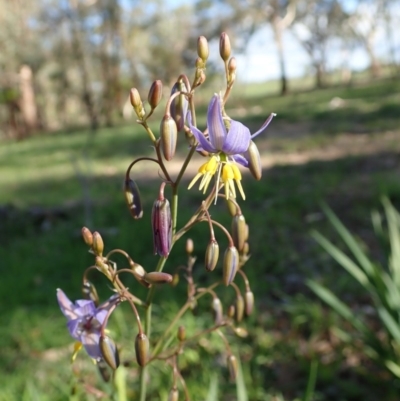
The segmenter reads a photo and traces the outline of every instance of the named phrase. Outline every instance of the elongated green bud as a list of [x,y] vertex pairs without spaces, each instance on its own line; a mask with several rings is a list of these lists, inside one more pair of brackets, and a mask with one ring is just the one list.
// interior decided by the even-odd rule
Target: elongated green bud
[[148,283],[148,282],[144,280],[144,277],[146,273],[145,269],[139,264],[134,262],[132,261],[134,260],[130,260],[129,263],[132,270],[134,276],[137,281],[142,285],[147,288],[148,288],[152,285]]
[[232,238],[237,249],[240,253],[243,250],[246,239],[247,232],[248,230],[246,226],[246,222],[244,217],[242,214],[238,214],[233,217],[232,222]]
[[163,87],[161,80],[157,80],[152,83],[148,95],[148,102],[151,108],[154,109],[157,107],[162,97]]
[[247,242],[245,242],[243,249],[241,253],[243,254],[241,255],[248,255],[249,251],[249,243]]
[[105,336],[100,336],[99,347],[100,345],[100,350],[105,362],[115,371],[118,367],[120,363],[119,355],[118,350],[113,340],[109,337],[104,335]]
[[90,281],[86,280],[85,280],[82,285],[82,291],[84,298],[89,300],[93,301],[96,306],[100,305],[99,304],[99,299],[96,288],[94,286]]
[[85,243],[90,247],[92,247],[93,243],[93,235],[90,230],[86,227],[83,227],[81,231],[82,232],[82,236],[84,240]]
[[144,280],[150,284],[158,284],[171,283],[173,279],[173,276],[167,273],[161,272],[149,272],[144,275]]
[[226,61],[229,59],[231,52],[231,46],[229,37],[224,31],[220,36],[220,40],[219,47],[220,55],[223,60]]
[[[175,121],[179,132],[184,128],[185,121],[188,108],[188,101],[185,95],[181,94],[171,102],[170,112],[172,117]],[[172,95],[178,91],[187,93],[189,91],[181,78],[178,82],[176,82],[172,89],[171,94]]]
[[168,401],[178,401],[179,399],[179,392],[177,387],[175,386],[173,387],[172,387],[169,393],[168,397]]
[[234,331],[237,336],[241,338],[246,338],[248,335],[248,331],[242,327],[236,327],[232,329],[234,330]]
[[246,316],[250,316],[252,313],[254,306],[254,295],[252,291],[246,291],[245,294],[245,312]]
[[205,260],[205,267],[207,271],[213,271],[215,268],[218,262],[219,254],[219,246],[216,240],[212,239],[209,243],[206,249]]
[[260,180],[262,176],[262,168],[260,155],[258,149],[256,145],[253,141],[250,141],[249,149],[245,152],[245,156],[249,163],[248,167],[251,173],[256,180]]
[[209,53],[208,41],[207,40],[204,36],[200,36],[198,39],[197,44],[197,51],[198,55],[204,62],[208,59]]
[[142,119],[145,115],[146,113],[142,103],[140,95],[136,88],[132,88],[130,91],[130,100],[133,107],[139,119]]
[[149,341],[147,336],[143,333],[139,333],[136,337],[135,344],[135,349],[137,362],[139,366],[143,367],[147,364],[149,352]]
[[236,247],[232,246],[227,248],[224,255],[223,264],[223,282],[226,286],[230,285],[233,281],[235,277],[238,268],[239,260],[239,255],[237,250]]
[[231,304],[228,309],[227,314],[227,315],[229,318],[233,318],[235,315],[235,306]]
[[224,198],[229,212],[232,217],[236,216],[237,214],[237,207],[234,202],[229,199]]
[[134,181],[130,179],[124,181],[124,191],[125,199],[127,203],[130,213],[134,219],[140,219],[143,215],[143,211],[141,201],[140,193],[138,187]]
[[100,234],[97,231],[93,233],[93,242],[92,247],[94,254],[101,257],[104,249],[104,243],[102,238]]
[[190,238],[189,237],[186,241],[186,245],[185,249],[187,254],[190,255],[193,253],[194,247],[194,243],[192,239]]
[[236,381],[238,368],[237,360],[235,356],[233,355],[229,355],[227,359],[227,364],[229,372],[230,380],[233,381],[231,382]]
[[177,334],[177,337],[180,342],[184,341],[186,338],[186,330],[184,326],[179,326]]
[[176,149],[177,141],[177,135],[178,129],[175,121],[170,114],[166,114],[163,118],[160,125],[160,131],[161,145],[164,157],[168,162],[174,157]]
[[154,253],[164,257],[168,256],[171,248],[172,242],[172,223],[170,207],[168,200],[164,198],[162,191],[160,189],[160,194],[158,199],[154,202],[152,212],[152,223],[153,237]]
[[215,297],[214,296],[212,304],[212,308],[214,313],[214,321],[215,325],[221,325],[223,320],[223,309],[222,304],[219,298]]
[[235,317],[235,318],[238,324],[239,323],[242,321],[244,313],[245,304],[244,300],[242,296],[238,294],[236,298]]

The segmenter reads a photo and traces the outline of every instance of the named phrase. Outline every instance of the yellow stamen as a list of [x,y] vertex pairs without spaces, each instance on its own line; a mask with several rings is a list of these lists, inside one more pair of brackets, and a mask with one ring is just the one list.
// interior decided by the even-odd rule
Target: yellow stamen
[[234,176],[235,181],[241,195],[244,201],[246,198],[241,183],[242,176],[240,171],[236,164],[231,164]]
[[73,354],[71,358],[71,362],[72,364],[75,360],[79,351],[81,350],[82,346],[83,346],[81,342],[80,343],[79,341],[74,343],[74,350]]

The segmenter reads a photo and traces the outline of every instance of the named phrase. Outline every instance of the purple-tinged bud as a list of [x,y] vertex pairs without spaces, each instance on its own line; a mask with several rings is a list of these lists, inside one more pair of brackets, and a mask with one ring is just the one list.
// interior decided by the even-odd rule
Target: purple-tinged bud
[[178,401],[179,399],[179,392],[177,387],[175,386],[173,387],[172,387],[169,393],[168,397],[168,401]]
[[236,381],[238,369],[237,359],[236,358],[234,355],[229,355],[227,359],[227,364],[229,372],[230,379],[232,382]]
[[105,335],[103,336],[104,335],[100,336],[99,344],[100,350],[104,360],[113,370],[117,369],[120,363],[119,355],[118,350],[113,340],[109,337]]
[[232,238],[235,245],[238,251],[240,252],[243,250],[246,239],[246,235],[247,231],[245,218],[242,214],[238,214],[233,217],[232,222]]
[[149,272],[151,273],[147,273],[143,276],[144,280],[150,284],[158,284],[171,283],[173,279],[172,275],[162,272]]
[[218,262],[219,254],[219,246],[216,240],[215,239],[211,239],[206,249],[205,258],[205,266],[206,270],[210,272],[214,270]]
[[198,39],[197,44],[197,51],[198,55],[205,63],[208,58],[209,54],[208,40],[207,42],[207,40],[204,36],[200,36]]
[[258,149],[256,145],[253,141],[250,141],[250,144],[248,149],[245,153],[244,155],[246,159],[247,159],[249,163],[248,167],[251,173],[256,180],[260,180],[262,176],[262,168],[260,155]]
[[231,46],[229,37],[224,31],[220,36],[219,49],[221,58],[225,61],[226,61],[229,59],[231,52]]
[[177,135],[178,129],[175,121],[170,114],[166,114],[163,118],[160,125],[160,131],[161,145],[163,152],[164,157],[168,162],[174,157],[176,149],[177,141]]
[[92,247],[93,243],[93,235],[90,230],[86,227],[83,227],[81,231],[82,232],[82,236],[84,240],[85,243],[90,247]]
[[254,306],[254,296],[253,292],[249,290],[245,292],[245,312],[246,316],[250,316],[252,313]]
[[233,281],[237,272],[239,263],[239,255],[236,247],[232,246],[227,248],[224,255],[223,264],[223,282],[226,286],[230,285]]
[[245,304],[244,300],[242,296],[238,294],[236,298],[235,317],[235,318],[238,324],[239,323],[242,321],[244,313]]
[[164,257],[168,256],[171,248],[172,242],[172,221],[171,216],[170,205],[167,199],[162,196],[154,202],[152,213],[152,221],[153,237],[154,253]]
[[177,334],[177,337],[180,342],[183,342],[186,338],[186,330],[184,326],[179,326]]
[[190,238],[189,237],[186,241],[186,252],[189,256],[190,255],[193,253],[194,249],[194,243],[192,239]]
[[214,296],[212,304],[212,308],[214,313],[214,321],[215,325],[221,325],[223,320],[223,309],[222,304],[219,298],[215,297]]
[[140,193],[137,185],[133,180],[129,179],[124,181],[124,191],[125,199],[127,203],[130,213],[134,219],[140,219],[143,215],[143,211],[141,201]]
[[149,352],[149,341],[147,336],[143,333],[139,333],[136,337],[135,344],[136,359],[139,366],[143,367],[147,364]]
[[229,318],[233,318],[235,315],[235,306],[231,304],[228,309],[227,314],[227,315]]
[[[187,112],[188,108],[188,100],[184,94],[180,94],[178,97],[173,100],[171,104],[170,111],[172,117],[175,121],[177,126],[178,131],[181,131],[184,127]],[[180,81],[176,82],[172,89],[171,94],[172,95],[178,91],[186,93],[188,90],[183,80],[178,80]]]
[[100,234],[97,231],[93,233],[93,242],[92,247],[94,254],[101,257],[104,249],[104,243]]
[[155,109],[158,105],[162,97],[163,90],[163,86],[161,80],[157,80],[152,83],[148,95],[148,102],[151,108],[151,109]]
[[82,285],[82,292],[83,296],[85,299],[93,301],[96,306],[100,305],[99,304],[99,299],[96,288],[94,286],[90,281],[86,280],[85,280]]

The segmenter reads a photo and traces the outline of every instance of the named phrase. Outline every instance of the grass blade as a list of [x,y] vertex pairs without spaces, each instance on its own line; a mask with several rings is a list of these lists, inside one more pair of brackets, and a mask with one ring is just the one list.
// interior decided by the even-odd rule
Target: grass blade
[[215,372],[211,377],[207,395],[206,401],[218,401],[218,392],[219,386],[218,373]]
[[318,368],[318,361],[314,359],[311,363],[309,377],[306,390],[304,395],[302,399],[302,401],[311,401],[315,390]]

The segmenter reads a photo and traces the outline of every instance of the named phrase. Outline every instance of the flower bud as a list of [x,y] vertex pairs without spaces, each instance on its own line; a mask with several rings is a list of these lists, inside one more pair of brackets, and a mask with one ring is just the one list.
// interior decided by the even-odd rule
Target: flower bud
[[241,255],[248,255],[249,251],[249,243],[247,242],[245,242],[243,249],[241,253],[243,254]]
[[225,61],[226,61],[229,59],[231,52],[231,48],[229,36],[224,32],[223,32],[220,37],[219,49],[221,58]]
[[151,108],[151,109],[155,109],[158,105],[162,97],[163,88],[161,80],[157,80],[152,83],[148,95],[148,102]]
[[248,331],[245,329],[241,327],[237,327],[233,328],[234,331],[237,336],[241,338],[246,338],[248,335]]
[[186,252],[189,256],[190,255],[193,253],[194,248],[194,244],[192,239],[190,238],[189,237],[186,241]]
[[235,203],[230,199],[226,199],[225,197],[225,201],[229,212],[232,217],[236,216],[238,212],[237,211],[237,207]]
[[81,231],[82,232],[82,236],[84,240],[85,243],[90,247],[92,247],[93,243],[93,235],[90,230],[86,227],[83,227]]
[[83,283],[82,287],[82,291],[84,298],[89,300],[93,301],[96,306],[100,305],[99,304],[99,298],[96,289],[92,283],[90,281],[86,280]]
[[98,256],[96,256],[95,261],[95,265],[98,269],[100,271],[107,276],[109,275],[109,265],[104,262],[102,257]]
[[238,294],[236,298],[235,317],[235,318],[238,324],[239,323],[242,321],[244,312],[244,300],[242,296]]
[[195,74],[196,74],[196,78],[198,78],[200,73],[204,68],[205,66],[204,62],[202,58],[198,57],[195,62],[195,66],[197,70]]
[[228,65],[228,70],[230,73],[234,73],[236,71],[237,67],[237,62],[235,57],[233,57],[229,60]]
[[130,100],[133,107],[139,119],[142,119],[145,115],[146,114],[141,100],[140,95],[136,88],[132,88],[130,91]]
[[227,364],[229,372],[230,379],[231,381],[235,381],[237,376],[238,366],[236,357],[233,355],[229,355],[227,359]]
[[99,344],[100,350],[104,360],[113,370],[117,369],[120,363],[119,355],[118,350],[113,340],[109,337],[105,335],[103,336],[104,335],[100,336]]
[[144,367],[146,364],[148,360],[149,350],[149,341],[147,336],[143,333],[139,333],[136,337],[135,344],[135,349],[137,362],[139,366]]
[[164,257],[168,256],[171,248],[172,242],[172,224],[170,206],[168,200],[164,198],[158,199],[154,202],[152,213],[152,221],[153,237],[154,253]]
[[178,401],[179,399],[179,392],[177,387],[175,386],[173,387],[172,387],[169,393],[168,397],[168,401]]
[[94,254],[101,257],[104,249],[104,243],[100,234],[97,231],[93,233],[93,242],[92,247]]
[[133,180],[129,179],[124,181],[124,193],[125,197],[130,213],[134,219],[140,219],[143,215],[143,211],[141,201],[140,193],[138,188],[136,184]]
[[149,272],[151,273],[147,273],[143,276],[144,280],[150,284],[158,284],[171,283],[173,279],[172,275],[162,272]]
[[205,260],[205,266],[206,270],[210,272],[214,270],[218,262],[219,254],[219,246],[216,240],[215,239],[211,239],[206,249]]
[[248,149],[244,154],[249,163],[248,167],[251,173],[256,180],[260,180],[262,176],[262,168],[260,156],[258,149],[256,145],[253,141],[250,141],[250,144]]
[[223,320],[223,309],[222,304],[219,298],[215,297],[214,296],[212,304],[212,308],[214,313],[214,321],[215,325],[221,325]]
[[239,260],[239,255],[237,249],[233,246],[227,248],[224,255],[223,264],[223,282],[226,286],[230,285],[233,281],[235,277],[238,268]]
[[198,55],[204,62],[208,59],[209,53],[208,41],[207,40],[204,36],[200,36],[198,39],[197,44],[197,51]]
[[152,285],[150,284],[144,280],[144,277],[146,273],[145,269],[139,264],[132,261],[134,260],[130,259],[129,261],[130,267],[132,270],[134,276],[139,283],[147,288],[148,288]]
[[173,288],[174,287],[179,283],[179,274],[177,273],[176,272],[173,276],[172,280],[170,284]]
[[245,312],[246,316],[250,316],[252,313],[254,306],[254,296],[253,292],[249,290],[245,292]]
[[176,149],[177,141],[177,135],[178,129],[175,120],[169,114],[165,114],[163,118],[160,125],[160,131],[161,145],[163,152],[164,157],[168,162],[174,157]]
[[242,214],[238,214],[232,218],[232,238],[235,245],[238,251],[240,252],[243,250],[245,242],[248,229],[246,228],[246,224],[244,216]]
[[[185,123],[188,106],[188,100],[184,94],[181,94],[173,100],[171,104],[170,111],[172,117],[175,121],[179,132],[183,129]],[[188,89],[182,80],[178,80],[172,88],[171,95],[178,91],[187,93]]]
[[177,334],[177,337],[180,342],[184,341],[186,338],[186,330],[184,326],[179,326]]
[[231,304],[228,309],[227,314],[227,315],[229,318],[233,318],[235,315],[235,306]]

